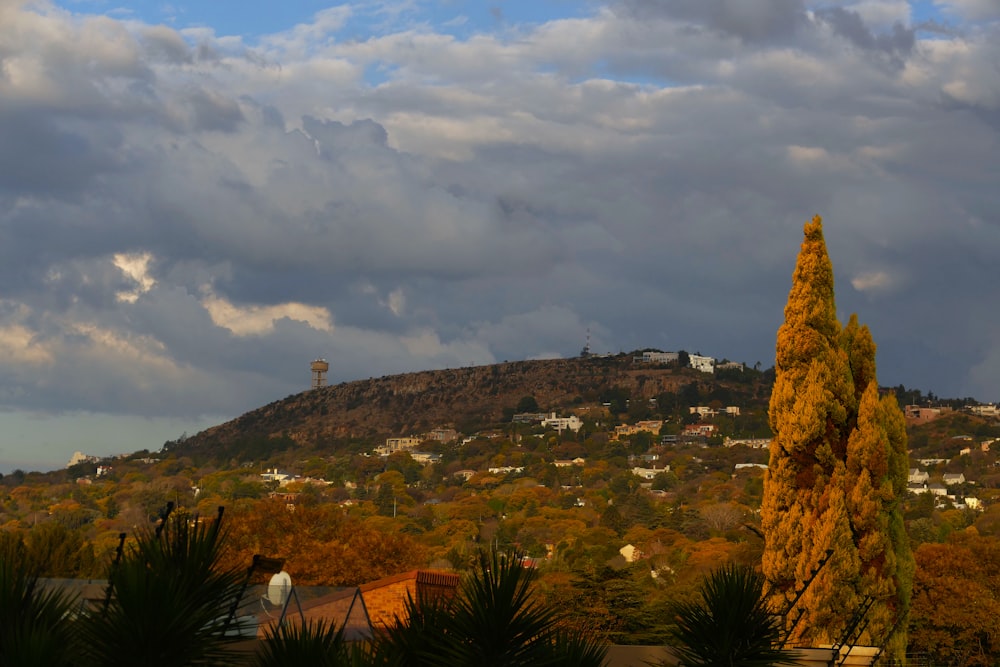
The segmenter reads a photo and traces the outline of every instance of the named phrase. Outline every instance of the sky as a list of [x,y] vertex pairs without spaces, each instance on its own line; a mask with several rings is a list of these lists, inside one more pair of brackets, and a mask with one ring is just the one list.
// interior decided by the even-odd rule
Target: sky
[[1000,250],[1000,6],[996,0],[495,0],[236,1],[0,0],[0,471],[61,468],[75,450],[99,456],[149,449],[309,388],[311,360],[327,358],[331,383],[420,370],[577,355],[589,338],[592,351],[683,350],[769,367],[805,221],[822,214],[842,321],[855,311],[876,338],[880,383],[987,401],[1000,401],[1000,311],[996,305]]

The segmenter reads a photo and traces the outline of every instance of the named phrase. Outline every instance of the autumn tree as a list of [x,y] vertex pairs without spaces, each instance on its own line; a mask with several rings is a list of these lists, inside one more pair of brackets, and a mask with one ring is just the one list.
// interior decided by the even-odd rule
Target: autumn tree
[[846,327],[841,327],[836,314],[833,271],[823,236],[820,217],[807,224],[776,346],[775,381],[770,401],[769,418],[773,436],[761,510],[765,544],[762,567],[775,595],[778,611],[786,611],[801,593],[787,620],[794,643],[833,643],[844,638],[856,616],[865,612],[862,635],[848,639],[882,645],[893,634],[892,646],[905,646],[905,621],[914,566],[902,522],[901,503],[906,487],[906,438],[902,416],[894,398],[879,396],[875,365],[875,345],[868,330],[852,315]]
[[910,630],[910,650],[938,664],[965,665],[995,665],[1000,651],[997,640],[1000,635],[1000,586],[996,574],[1000,565],[1000,544],[994,539],[980,536],[974,527],[951,534],[944,544],[922,544],[916,551],[916,569]]

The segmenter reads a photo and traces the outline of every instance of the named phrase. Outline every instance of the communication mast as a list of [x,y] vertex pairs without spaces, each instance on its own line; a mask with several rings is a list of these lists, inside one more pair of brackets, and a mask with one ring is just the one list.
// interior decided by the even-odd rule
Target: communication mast
[[326,375],[329,368],[328,362],[324,359],[316,359],[311,364],[312,378],[311,389],[318,389],[327,386],[327,380]]

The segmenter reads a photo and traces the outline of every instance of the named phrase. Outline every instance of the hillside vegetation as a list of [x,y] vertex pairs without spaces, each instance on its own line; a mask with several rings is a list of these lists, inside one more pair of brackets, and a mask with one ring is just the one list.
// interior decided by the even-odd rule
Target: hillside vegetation
[[614,356],[508,362],[493,365],[411,373],[343,383],[286,397],[179,442],[169,443],[168,449],[177,454],[203,456],[238,455],[233,446],[242,443],[252,447],[264,439],[284,439],[299,446],[327,448],[349,441],[376,442],[387,437],[421,434],[433,428],[453,428],[467,436],[487,427],[508,423],[521,398],[532,396],[541,411],[578,412],[581,417],[608,418],[603,404],[617,401],[623,412],[642,419],[648,416],[682,417],[691,405],[699,402],[747,406],[766,411],[771,375],[751,369],[708,374],[691,369],[635,362],[631,353]]
[[[759,567],[763,551],[760,515],[769,431],[766,415],[774,371],[748,369],[712,373],[638,362],[629,356],[520,362],[410,374],[346,383],[287,397],[201,433],[166,444],[163,450],[89,461],[46,474],[17,471],[0,479],[0,528],[20,540],[44,577],[104,577],[122,531],[130,536],[155,523],[169,501],[180,515],[212,516],[225,505],[231,533],[223,558],[227,567],[245,568],[255,553],[281,557],[297,585],[356,585],[416,568],[430,567],[469,572],[481,547],[521,550],[533,559],[544,595],[569,611],[568,623],[593,635],[620,643],[664,643],[671,634],[673,604],[697,596],[697,581],[723,562]],[[927,655],[979,650],[983,637],[1000,636],[1000,584],[992,573],[1000,559],[1000,481],[993,439],[1000,437],[998,421],[955,409],[923,424],[909,423],[909,466],[927,474],[926,483],[948,493],[910,493],[904,503],[905,528],[917,562],[909,637],[912,646]],[[583,420],[579,431],[511,421],[516,412],[553,412]],[[372,450],[397,436],[416,436],[420,450],[378,455]],[[661,422],[658,434],[638,429],[617,438],[615,427],[634,426],[641,420]],[[965,481],[943,488],[944,474],[963,474]],[[430,439],[432,429],[455,429],[450,439]],[[941,602],[941,589],[966,591]],[[682,435],[700,427],[708,436]],[[998,614],[976,614],[975,609],[995,609]]]

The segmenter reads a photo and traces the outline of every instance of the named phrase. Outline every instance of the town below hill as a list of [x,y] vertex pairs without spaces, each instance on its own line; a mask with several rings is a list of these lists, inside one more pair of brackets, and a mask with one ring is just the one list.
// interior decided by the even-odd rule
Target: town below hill
[[[155,523],[168,502],[192,516],[213,516],[224,505],[231,535],[230,563],[245,563],[261,553],[282,558],[289,573],[299,585],[356,585],[419,568],[466,572],[482,548],[516,547],[525,553],[547,595],[573,609],[575,621],[616,643],[660,643],[668,633],[670,604],[694,595],[699,578],[722,561],[758,564],[762,550],[758,515],[771,435],[767,413],[774,371],[721,361],[697,369],[679,355],[643,350],[625,355],[522,362],[405,374],[311,389],[270,404],[201,433],[164,444],[162,450],[99,460],[82,454],[64,470],[42,473],[15,472],[0,479],[0,524],[34,544],[47,576],[102,577],[114,554],[119,533]],[[967,399],[949,401],[900,386],[892,389],[906,414],[910,448],[910,490],[904,502],[905,525],[918,558],[917,594],[935,566],[963,549],[981,554],[959,577],[1000,607],[1000,585],[987,571],[989,562],[1000,562],[1000,472],[997,453],[1000,425],[996,408]],[[940,602],[924,604],[914,595],[915,646],[928,647],[948,617]],[[994,620],[970,617],[965,622],[976,632]]]

